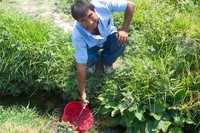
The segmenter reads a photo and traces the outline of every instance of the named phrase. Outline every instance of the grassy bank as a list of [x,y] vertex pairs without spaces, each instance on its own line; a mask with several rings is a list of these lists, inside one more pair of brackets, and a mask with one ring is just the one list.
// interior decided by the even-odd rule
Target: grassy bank
[[5,107],[0,106],[0,126],[1,130],[0,132],[3,133],[7,132],[8,133],[27,133],[46,132],[51,132],[53,131],[53,127],[51,130],[51,121],[50,117],[46,116],[42,116],[38,114],[35,110],[36,109],[32,109],[27,106],[27,107],[14,106],[5,108]]
[[[127,133],[138,132],[165,132],[174,133],[191,132],[198,133],[200,125],[200,75],[200,6],[199,1],[195,0],[176,1],[172,0],[168,1],[136,0],[136,10],[133,21],[130,27],[129,38],[129,43],[122,61],[119,68],[113,73],[109,75],[104,74],[88,75],[87,82],[87,89],[88,98],[97,118],[100,119],[99,123],[103,125],[104,119],[111,121],[106,126],[116,126],[120,125],[124,127]],[[1,93],[16,95],[25,92],[29,95],[40,93],[38,90],[53,91],[61,91],[66,93],[68,100],[78,99],[78,89],[75,74],[75,63],[73,59],[73,49],[72,51],[70,36],[62,32],[47,22],[43,22],[18,15],[12,12],[4,10],[0,10],[0,72],[1,83],[0,90]],[[123,22],[122,14],[114,14],[115,24],[119,26]],[[11,109],[2,108],[2,112],[10,112]],[[66,4],[59,4],[61,9],[63,11]],[[31,114],[28,108],[21,108],[28,111]],[[14,127],[18,128],[18,123],[16,123]],[[35,118],[32,114],[30,119]]]
[[33,92],[42,89],[48,91],[58,89],[62,90],[66,89],[70,82],[69,78],[73,69],[73,65],[72,52],[69,35],[66,34],[51,24],[42,20],[35,20],[28,17],[23,17],[12,12],[6,10],[0,9],[0,16],[1,17],[0,24],[0,36],[1,40],[0,42],[1,64],[0,62],[1,93],[6,93],[17,94],[23,92]]

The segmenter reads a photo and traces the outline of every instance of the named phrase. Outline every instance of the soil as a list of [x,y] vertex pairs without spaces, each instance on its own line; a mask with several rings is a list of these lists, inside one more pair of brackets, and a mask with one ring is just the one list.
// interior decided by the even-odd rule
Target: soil
[[[73,20],[68,14],[68,16],[60,12],[58,10],[55,4],[55,0],[16,0],[2,0],[2,6],[6,6],[8,8],[14,9],[18,11],[26,14],[30,16],[45,19],[50,19],[56,26],[60,28],[66,32],[71,32],[72,30],[73,24]],[[64,17],[65,16],[67,17]],[[67,18],[68,17],[68,20]]]

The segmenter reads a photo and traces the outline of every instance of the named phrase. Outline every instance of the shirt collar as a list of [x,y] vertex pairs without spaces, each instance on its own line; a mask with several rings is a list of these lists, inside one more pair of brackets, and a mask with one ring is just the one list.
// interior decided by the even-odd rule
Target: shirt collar
[[[97,25],[99,29],[100,35],[94,35],[89,32],[77,21],[77,25],[78,29],[81,33],[86,34],[88,36],[90,36],[96,39],[103,39],[102,34],[101,36],[100,25],[101,21],[100,16],[97,12],[96,13],[98,17],[98,25]],[[95,11],[96,11],[96,10],[95,9]]]

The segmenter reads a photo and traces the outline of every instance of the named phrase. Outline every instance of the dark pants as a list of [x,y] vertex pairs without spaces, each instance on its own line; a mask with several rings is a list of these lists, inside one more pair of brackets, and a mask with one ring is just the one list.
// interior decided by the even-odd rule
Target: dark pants
[[116,34],[117,33],[114,33],[108,36],[106,41],[104,43],[102,48],[101,48],[97,46],[90,48],[87,50],[88,54],[88,59],[87,64],[89,67],[97,63],[99,58],[99,50],[102,49],[102,54],[104,65],[108,66],[112,66],[112,65],[116,60],[118,57],[122,55],[125,49],[125,45],[121,45],[118,41]]

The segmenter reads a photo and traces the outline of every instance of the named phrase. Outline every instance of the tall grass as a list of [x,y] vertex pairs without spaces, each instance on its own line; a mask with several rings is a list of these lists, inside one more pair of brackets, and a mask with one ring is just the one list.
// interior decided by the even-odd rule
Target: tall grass
[[71,70],[73,70],[73,63],[72,52],[69,35],[66,34],[51,24],[42,20],[34,20],[27,17],[23,17],[12,12],[6,10],[0,9],[0,18],[1,16],[0,25],[0,74],[1,82],[0,86],[1,92],[8,93],[16,94],[24,92],[34,92],[41,89],[49,91],[55,89],[70,89],[71,85],[68,88],[67,86],[70,81],[68,79],[71,74]]

